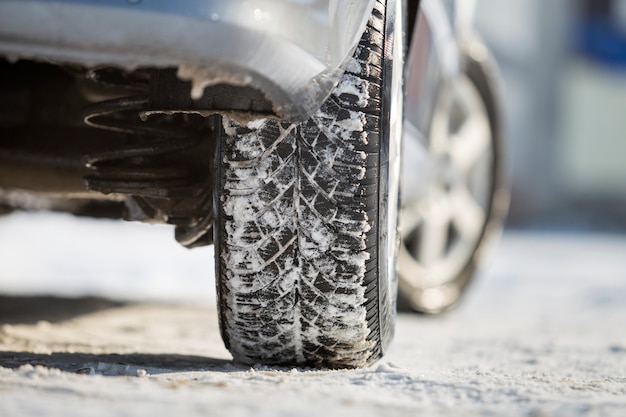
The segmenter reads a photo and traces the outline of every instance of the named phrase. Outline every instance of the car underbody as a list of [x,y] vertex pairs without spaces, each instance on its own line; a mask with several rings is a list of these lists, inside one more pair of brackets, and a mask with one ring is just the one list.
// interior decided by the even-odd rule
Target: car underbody
[[176,228],[176,239],[188,247],[211,242],[211,220],[207,216],[211,211],[213,148],[223,112],[237,119],[259,117],[275,117],[271,103],[257,89],[223,84],[206,87],[200,100],[191,100],[191,83],[177,78],[176,69],[141,69],[130,72],[110,67],[87,69],[77,66],[63,66],[27,61],[12,63],[4,61],[0,63],[0,102],[3,108],[0,123],[0,201],[4,212],[13,208],[62,210],[82,215],[174,224]]

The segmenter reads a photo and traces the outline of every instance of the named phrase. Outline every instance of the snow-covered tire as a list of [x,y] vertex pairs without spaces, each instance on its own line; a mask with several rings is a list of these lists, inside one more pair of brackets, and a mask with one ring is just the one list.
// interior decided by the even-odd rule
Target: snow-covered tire
[[332,367],[358,367],[367,365],[381,357],[393,335],[396,287],[395,276],[399,132],[402,101],[389,90],[401,91],[402,45],[389,45],[395,39],[403,39],[395,27],[401,14],[395,15],[396,0],[377,1],[365,32],[337,87],[315,115],[303,123],[295,124],[267,119],[241,124],[224,117],[224,131],[217,150],[216,217],[216,269],[219,316],[223,340],[235,359],[243,363]]

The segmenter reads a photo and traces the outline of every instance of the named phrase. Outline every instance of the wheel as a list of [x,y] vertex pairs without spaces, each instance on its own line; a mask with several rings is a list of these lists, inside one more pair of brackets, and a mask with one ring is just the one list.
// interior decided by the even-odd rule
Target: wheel
[[[404,179],[417,176],[426,180],[412,187],[406,182],[402,189],[403,200],[400,219],[401,241],[398,259],[398,268],[401,308],[427,313],[438,313],[455,305],[474,275],[484,244],[492,234],[499,229],[508,206],[508,195],[503,174],[503,157],[498,108],[494,88],[493,67],[482,44],[474,42],[469,50],[481,52],[465,56],[463,74],[440,89],[435,108],[428,137],[406,134],[403,146],[404,171],[414,169],[417,163],[422,171],[418,173],[403,172]],[[411,161],[416,155],[420,155],[420,161]]]
[[242,124],[225,117],[217,153],[216,214],[216,272],[220,327],[225,344],[237,361],[249,364],[295,365],[338,368],[364,366],[381,357],[392,337],[395,314],[396,283],[395,268],[399,172],[399,146],[402,116],[402,72],[401,13],[396,14],[396,1],[390,0],[386,7],[382,1],[376,2],[371,18],[342,79],[318,112],[306,122],[295,124],[267,119]]

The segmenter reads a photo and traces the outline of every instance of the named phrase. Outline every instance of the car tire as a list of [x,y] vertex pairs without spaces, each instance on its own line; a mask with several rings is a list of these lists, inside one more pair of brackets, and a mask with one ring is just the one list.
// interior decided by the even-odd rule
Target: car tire
[[[504,146],[502,135],[502,125],[498,98],[496,68],[483,44],[476,39],[466,42],[462,74],[456,87],[450,90],[465,92],[469,96],[462,99],[480,103],[473,109],[483,115],[489,142],[484,144],[486,160],[481,170],[468,171],[451,176],[461,180],[468,191],[467,197],[476,198],[473,204],[457,204],[457,211],[471,212],[480,206],[480,216],[474,216],[477,220],[473,231],[464,236],[453,230],[454,217],[440,229],[445,236],[433,242],[422,230],[428,215],[423,213],[423,207],[438,207],[435,215],[441,219],[442,206],[428,201],[430,193],[426,193],[422,201],[403,201],[400,221],[402,238],[398,260],[399,290],[399,308],[403,311],[411,310],[423,313],[439,313],[455,306],[472,280],[488,242],[499,233],[508,208],[509,196],[505,173]],[[420,256],[420,248],[438,246],[442,249],[435,260],[428,263]],[[438,189],[445,193],[450,193],[454,190],[455,184],[439,184]],[[481,193],[473,193],[471,181],[480,183]],[[447,129],[453,124],[447,118],[440,125]],[[447,108],[452,109],[454,97],[448,98]],[[454,157],[447,154],[446,159],[454,162]]]
[[338,85],[316,114],[301,124],[267,119],[242,123],[223,117],[223,133],[217,149],[215,197],[216,211],[215,243],[218,307],[223,340],[236,361],[249,364],[342,368],[365,366],[381,357],[393,335],[396,294],[395,269],[399,163],[398,156],[401,127],[403,46],[393,44],[403,39],[396,24],[403,14],[395,12],[396,0],[376,2],[365,31]]

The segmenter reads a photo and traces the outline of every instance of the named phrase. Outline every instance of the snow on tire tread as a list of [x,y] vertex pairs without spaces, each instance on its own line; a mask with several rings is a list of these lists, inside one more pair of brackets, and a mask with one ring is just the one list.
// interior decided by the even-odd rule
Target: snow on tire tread
[[218,288],[221,324],[225,342],[236,359],[245,363],[320,365],[335,367],[356,367],[368,364],[379,355],[377,328],[370,326],[373,314],[368,308],[366,271],[372,267],[371,240],[375,241],[377,221],[368,217],[368,200],[377,193],[377,181],[370,178],[378,163],[378,144],[377,85],[369,79],[371,73],[380,74],[381,49],[370,41],[380,35],[376,30],[383,13],[374,13],[363,37],[339,84],[317,113],[304,123],[294,124],[267,119],[254,121],[244,125],[224,117],[224,135],[220,157],[219,216],[223,233],[218,244]]

